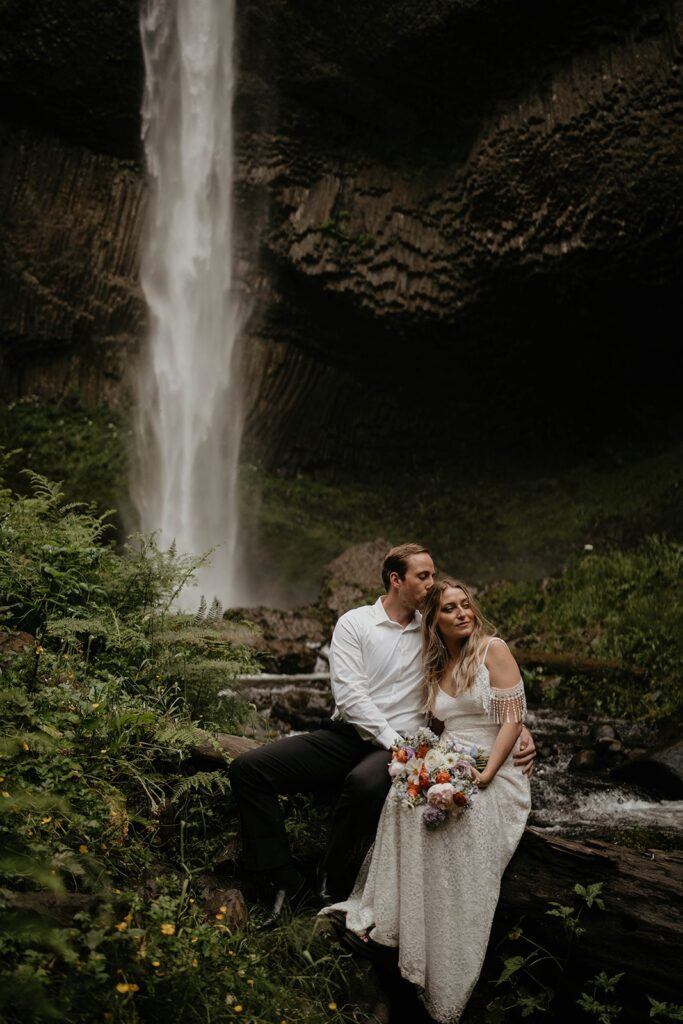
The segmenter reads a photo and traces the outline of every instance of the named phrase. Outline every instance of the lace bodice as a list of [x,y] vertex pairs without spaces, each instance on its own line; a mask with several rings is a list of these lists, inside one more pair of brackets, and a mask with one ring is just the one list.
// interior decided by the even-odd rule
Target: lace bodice
[[495,739],[500,725],[505,722],[522,721],[526,712],[526,702],[522,678],[514,687],[502,689],[491,687],[489,672],[484,662],[478,668],[472,688],[454,697],[439,688],[433,711],[435,717],[442,721],[448,734],[456,735],[470,742],[476,742],[487,750]]

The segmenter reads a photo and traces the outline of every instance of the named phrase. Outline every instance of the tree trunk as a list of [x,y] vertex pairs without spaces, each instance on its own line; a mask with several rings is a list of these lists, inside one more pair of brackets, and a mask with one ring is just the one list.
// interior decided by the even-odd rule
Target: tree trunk
[[[650,1012],[646,996],[679,1003],[680,999],[681,936],[683,932],[683,851],[633,850],[596,840],[577,841],[551,836],[529,827],[504,876],[496,925],[497,936],[521,919],[524,933],[555,953],[558,949],[558,938],[563,931],[560,919],[547,915],[550,901],[583,908],[580,923],[587,930],[571,944],[567,974],[572,993],[578,998],[577,981],[586,982],[603,969],[610,975],[627,972],[617,988],[616,999],[624,1004],[627,1019],[647,1020]],[[577,882],[584,886],[601,882],[605,909],[589,908],[573,890]],[[638,993],[638,1006],[623,997],[630,992]]]

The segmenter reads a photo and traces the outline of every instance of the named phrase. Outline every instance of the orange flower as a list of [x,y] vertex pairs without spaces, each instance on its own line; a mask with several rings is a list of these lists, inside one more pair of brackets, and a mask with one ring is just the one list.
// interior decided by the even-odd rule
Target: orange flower
[[413,784],[409,784],[407,788],[408,794],[412,797],[417,797],[419,793],[419,787]]
[[393,759],[397,760],[402,763],[406,763],[408,759],[408,755],[405,749],[400,749],[395,751],[393,755]]
[[448,783],[450,780],[450,773],[447,771],[439,771],[435,777],[435,782],[439,784]]
[[466,795],[462,792],[456,791],[453,796],[453,803],[459,806],[465,806],[467,803],[467,799]]
[[425,744],[421,744],[418,749],[416,755],[417,758],[424,758],[429,749],[429,747]]
[[427,787],[430,783],[429,774],[426,768],[424,766],[420,769],[419,778],[419,787],[423,788]]

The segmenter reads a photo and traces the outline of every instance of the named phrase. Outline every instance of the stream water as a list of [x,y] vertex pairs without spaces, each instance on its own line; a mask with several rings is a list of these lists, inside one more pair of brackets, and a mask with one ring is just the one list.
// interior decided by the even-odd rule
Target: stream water
[[[598,773],[580,773],[567,770],[576,747],[591,748],[591,722],[571,718],[552,709],[530,711],[527,721],[541,755],[532,782],[532,812],[529,824],[542,830],[573,838],[589,837],[612,841],[637,838],[638,832],[647,833],[653,846],[659,841],[678,845],[683,839],[683,801],[659,800],[643,789],[607,780]],[[612,724],[626,746],[650,748],[659,742],[655,730],[641,723],[613,720]]]
[[[646,789],[611,780],[605,771],[579,772],[567,769],[576,750],[592,748],[591,730],[593,722],[550,709],[537,709],[529,712],[527,722],[540,755],[532,779],[532,809],[529,824],[543,831],[573,839],[592,838],[629,845],[683,847],[683,801],[659,799]],[[322,675],[315,683],[304,677],[305,681],[296,682],[297,677],[265,677],[281,681],[274,687],[262,683],[241,692],[273,723],[295,732],[317,727],[331,711],[328,676]],[[642,723],[615,719],[610,722],[627,750],[655,748],[660,741],[655,727]]]

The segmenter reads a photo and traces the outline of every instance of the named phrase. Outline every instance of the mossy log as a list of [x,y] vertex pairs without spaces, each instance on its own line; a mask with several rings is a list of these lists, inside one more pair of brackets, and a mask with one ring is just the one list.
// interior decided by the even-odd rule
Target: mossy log
[[519,664],[527,666],[537,666],[554,670],[561,673],[594,674],[601,674],[623,673],[631,676],[640,677],[645,674],[642,668],[628,665],[618,659],[593,658],[521,648],[511,647],[511,651]]
[[579,906],[582,900],[574,894],[574,886],[579,883],[585,886],[601,882],[604,909],[583,907],[580,923],[586,930],[572,945],[569,968],[570,976],[587,980],[603,969],[610,975],[626,972],[621,986],[664,1000],[680,1002],[680,962],[683,927],[683,852],[651,849],[639,851],[596,840],[572,840],[546,834],[528,827],[503,879],[497,925],[499,930],[523,918],[523,930],[549,949],[557,946],[558,919],[547,915],[550,902]]
[[241,753],[245,751],[261,745],[259,741],[246,737],[220,733],[209,733],[200,731],[200,738],[197,743],[192,746],[191,753],[195,758],[213,763],[217,766],[223,766]]

